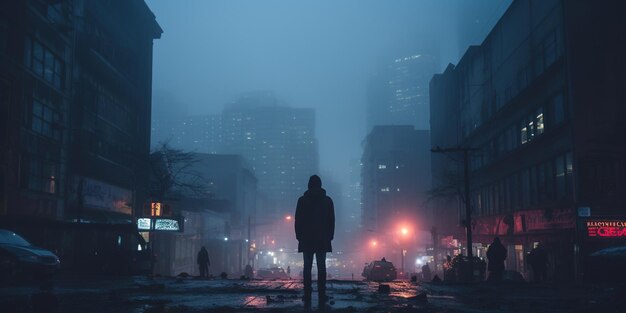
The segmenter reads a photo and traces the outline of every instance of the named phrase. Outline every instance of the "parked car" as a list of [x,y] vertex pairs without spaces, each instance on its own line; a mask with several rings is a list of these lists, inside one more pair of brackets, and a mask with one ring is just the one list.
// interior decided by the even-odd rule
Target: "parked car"
[[0,280],[10,281],[21,275],[36,277],[46,277],[55,273],[60,268],[60,259],[52,252],[32,245],[24,238],[12,231],[4,229],[0,229]]
[[273,268],[269,268],[259,269],[256,274],[255,277],[259,279],[273,280],[280,279],[289,279],[289,277],[285,272],[283,268],[279,267],[271,267]]
[[362,275],[366,280],[375,281],[391,281],[397,279],[397,272],[392,262],[388,262],[384,258],[379,261],[374,261],[368,264],[364,267]]

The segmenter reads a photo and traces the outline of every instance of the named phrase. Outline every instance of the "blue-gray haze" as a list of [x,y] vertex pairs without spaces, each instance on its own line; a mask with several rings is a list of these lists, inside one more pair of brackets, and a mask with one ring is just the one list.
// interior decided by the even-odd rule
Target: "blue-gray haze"
[[360,158],[362,141],[365,135],[365,102],[367,81],[386,62],[400,56],[413,54],[425,49],[439,55],[439,72],[449,63],[456,63],[468,46],[480,43],[510,4],[510,0],[390,0],[386,1],[356,0],[297,1],[293,0],[245,1],[239,0],[147,0],[164,32],[163,37],[154,43],[153,115],[160,119],[179,114],[219,113],[224,104],[235,100],[239,94],[251,91],[271,90],[294,107],[312,107],[316,109],[321,171],[333,173],[335,180],[345,185],[349,181],[348,172],[350,160]]

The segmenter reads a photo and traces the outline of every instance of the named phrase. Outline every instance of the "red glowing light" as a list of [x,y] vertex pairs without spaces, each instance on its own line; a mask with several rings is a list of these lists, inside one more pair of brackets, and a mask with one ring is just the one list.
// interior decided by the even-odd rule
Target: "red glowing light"
[[626,237],[626,221],[587,221],[587,229],[589,237]]
[[290,215],[288,215],[284,218],[287,220],[291,220],[292,218],[292,216]]

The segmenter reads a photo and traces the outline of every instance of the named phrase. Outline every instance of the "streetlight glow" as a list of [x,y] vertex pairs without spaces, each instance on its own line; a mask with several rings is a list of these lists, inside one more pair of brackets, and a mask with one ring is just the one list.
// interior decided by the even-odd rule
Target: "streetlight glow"
[[292,218],[292,216],[290,215],[288,215],[284,218],[287,220],[291,220]]
[[408,233],[408,229],[405,227],[404,226],[401,230],[402,235],[406,236]]

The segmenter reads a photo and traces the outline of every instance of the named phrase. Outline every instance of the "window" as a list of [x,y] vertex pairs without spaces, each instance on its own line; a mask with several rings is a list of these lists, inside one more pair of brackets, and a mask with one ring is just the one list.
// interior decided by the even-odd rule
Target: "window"
[[57,140],[61,140],[61,133],[59,127],[60,116],[58,112],[49,106],[42,103],[38,100],[33,100],[32,102],[31,129],[35,132],[50,138]]
[[378,169],[386,169],[386,165],[383,164],[379,164],[378,167]]
[[527,120],[527,141],[531,141],[535,135],[535,122],[533,116],[531,115]]
[[552,31],[543,42],[543,57],[545,62],[545,66],[547,67],[554,63],[556,60],[558,55],[557,51],[556,36],[556,31]]
[[532,167],[528,169],[529,183],[529,204],[533,205],[537,203],[537,167]]
[[27,37],[25,45],[24,64],[37,75],[55,87],[59,89],[63,87],[64,73],[64,62],[50,50],[46,48],[39,42]]
[[565,156],[565,180],[566,178],[565,187],[565,195],[571,195],[573,192],[573,167],[572,154],[568,152]]
[[530,188],[529,171],[527,170],[523,170],[522,173],[522,206],[524,207],[529,205],[530,201],[529,202],[530,198],[529,192],[530,194]]
[[40,158],[30,157],[25,160],[26,167],[25,176],[26,174],[25,181],[26,187],[30,190],[48,193],[55,194],[58,189],[58,165],[54,162],[50,160]]
[[390,190],[390,188],[388,187],[384,187],[379,190],[382,192],[389,192]]
[[536,127],[536,134],[539,135],[543,134],[544,130],[544,119],[543,108],[539,108],[536,113],[535,115]]
[[565,195],[565,161],[563,156],[560,156],[555,159],[555,164],[556,186],[556,195],[557,199],[562,199]]
[[563,95],[564,94],[560,93],[555,96],[554,97],[552,102],[553,118],[553,122],[555,126],[562,124],[565,118],[565,116],[564,112],[565,112]]
[[520,140],[521,144],[524,144],[528,142],[529,141],[528,134],[528,130],[526,120],[523,120],[522,123],[520,134]]

